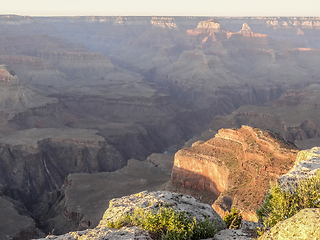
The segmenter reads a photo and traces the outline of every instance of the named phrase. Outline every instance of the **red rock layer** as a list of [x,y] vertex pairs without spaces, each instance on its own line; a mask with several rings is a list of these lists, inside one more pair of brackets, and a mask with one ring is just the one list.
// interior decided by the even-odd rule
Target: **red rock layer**
[[261,206],[267,191],[270,187],[270,181],[272,182],[285,173],[293,166],[297,152],[294,146],[286,142],[275,134],[245,126],[243,126],[239,129],[221,129],[215,137],[202,144],[196,144],[192,147],[178,151],[175,156],[175,160],[171,178],[172,184],[179,187],[190,188],[196,190],[205,190],[213,192],[217,199],[212,207],[222,216],[233,206],[237,207],[243,213],[243,217],[248,220],[257,220],[255,213],[256,209]]

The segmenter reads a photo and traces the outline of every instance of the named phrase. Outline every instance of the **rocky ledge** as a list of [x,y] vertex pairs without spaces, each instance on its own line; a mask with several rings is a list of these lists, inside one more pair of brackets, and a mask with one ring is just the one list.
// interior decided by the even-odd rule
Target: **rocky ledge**
[[291,170],[287,173],[279,178],[278,178],[277,182],[285,188],[290,188],[296,186],[300,181],[304,179],[308,179],[315,176],[320,167],[320,147],[315,147],[313,148],[308,150],[304,150],[299,152],[296,159],[295,164]]
[[110,201],[109,206],[99,224],[96,228],[82,231],[74,232],[59,236],[48,236],[42,240],[52,239],[53,240],[73,240],[96,239],[96,240],[109,239],[151,239],[148,233],[137,227],[129,227],[118,229],[112,229],[106,226],[107,221],[116,221],[122,214],[133,212],[136,208],[151,209],[157,209],[163,206],[173,207],[177,211],[184,211],[192,217],[202,220],[208,216],[211,220],[215,221],[217,229],[220,230],[227,228],[221,217],[207,204],[200,203],[194,198],[190,196],[164,191],[152,192],[144,191],[142,192],[120,198],[116,198]]

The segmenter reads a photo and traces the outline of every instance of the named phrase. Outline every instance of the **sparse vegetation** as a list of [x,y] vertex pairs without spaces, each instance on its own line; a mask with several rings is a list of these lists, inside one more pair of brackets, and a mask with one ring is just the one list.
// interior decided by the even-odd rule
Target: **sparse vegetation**
[[308,179],[305,179],[298,183],[296,187],[289,189],[285,190],[280,186],[278,184],[271,186],[270,192],[268,194],[262,207],[258,211],[257,209],[257,214],[267,227],[271,227],[280,221],[284,220],[292,216],[301,210],[305,208],[320,208],[320,171],[318,171],[316,176]]
[[225,222],[227,226],[227,228],[232,229],[239,229],[241,226],[241,222],[242,218],[241,214],[235,207],[231,208],[231,212],[226,214],[223,219]]
[[139,226],[143,229],[149,231],[150,235],[155,239],[172,240],[191,240],[212,237],[217,232],[216,228],[215,223],[207,218],[202,221],[198,221],[194,218],[192,218],[184,212],[177,212],[172,208],[168,208],[162,207],[157,210],[149,210],[138,208],[130,214],[125,214],[118,219],[117,221],[113,222],[108,221],[107,226],[113,228],[120,228],[126,226]]

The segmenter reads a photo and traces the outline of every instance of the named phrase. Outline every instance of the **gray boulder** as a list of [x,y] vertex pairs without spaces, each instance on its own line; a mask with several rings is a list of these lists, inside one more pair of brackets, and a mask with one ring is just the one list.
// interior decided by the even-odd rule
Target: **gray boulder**
[[296,158],[295,164],[291,170],[287,173],[282,176],[277,180],[280,185],[285,189],[291,189],[291,188],[296,186],[300,181],[304,179],[308,179],[315,176],[320,168],[320,147],[316,147],[307,150],[303,150],[299,152]]

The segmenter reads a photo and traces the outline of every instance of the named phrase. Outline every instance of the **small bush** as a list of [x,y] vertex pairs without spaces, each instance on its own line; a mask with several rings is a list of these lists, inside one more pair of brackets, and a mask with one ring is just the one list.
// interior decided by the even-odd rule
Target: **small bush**
[[174,240],[183,240],[198,239],[212,237],[217,231],[215,225],[215,223],[207,218],[202,221],[198,221],[194,218],[192,218],[184,212],[177,212],[172,208],[166,208],[162,207],[156,211],[157,210],[147,210],[138,208],[130,214],[125,214],[118,219],[117,221],[113,222],[108,221],[106,226],[113,228],[120,228],[126,226],[139,226],[143,229],[149,232],[151,236],[155,239]]
[[241,226],[241,222],[242,218],[241,214],[235,207],[231,208],[231,212],[226,214],[223,219],[225,221],[227,228],[232,229],[239,229]]
[[305,208],[320,208],[320,171],[318,171],[316,176],[308,179],[305,179],[298,183],[295,188],[285,190],[277,184],[271,187],[270,191],[267,195],[264,203],[262,207],[257,210],[257,214],[267,227],[271,227],[280,221],[284,220],[294,215],[301,210]]

